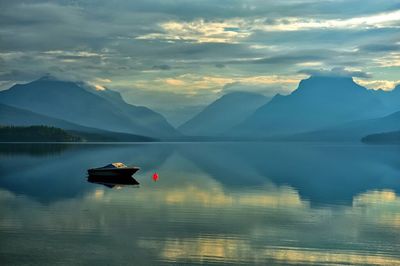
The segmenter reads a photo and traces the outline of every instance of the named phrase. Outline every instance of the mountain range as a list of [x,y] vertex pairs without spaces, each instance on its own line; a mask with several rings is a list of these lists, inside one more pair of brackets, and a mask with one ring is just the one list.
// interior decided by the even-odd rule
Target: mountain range
[[242,122],[258,108],[269,101],[270,99],[260,94],[245,92],[232,92],[222,96],[222,97],[213,102],[198,114],[178,128],[184,135],[199,136],[217,136],[227,131]]
[[144,136],[164,140],[192,140],[223,139],[240,140],[247,139],[319,141],[358,141],[363,137],[370,134],[400,130],[400,85],[391,91],[368,89],[354,82],[351,77],[313,76],[300,82],[296,90],[286,96],[278,94],[271,99],[260,94],[245,92],[232,92],[224,95],[209,105],[177,129],[171,126],[163,116],[145,107],[135,106],[127,103],[118,92],[107,89],[97,90],[82,83],[58,80],[47,76],[26,84],[18,84],[0,93],[0,124],[25,126],[38,124],[59,127],[67,130],[92,134],[126,134],[134,136]]
[[380,133],[400,130],[400,111],[380,118],[369,119],[354,121],[350,122],[314,131],[304,133],[296,134],[281,138],[281,139],[301,141],[357,141],[368,135]]
[[59,80],[49,77],[44,77],[26,84],[18,84],[5,91],[0,91],[0,103],[16,108],[31,112],[30,115],[35,116],[35,120],[45,118],[45,121],[49,124],[63,128],[71,129],[71,124],[110,131],[160,138],[175,137],[181,135],[166,120],[163,116],[145,107],[141,107],[128,104],[124,101],[119,93],[109,90],[97,91],[73,82]]
[[84,140],[89,141],[136,141],[134,142],[143,141],[155,141],[156,139],[144,136],[126,133],[115,132],[94,128],[87,127],[76,124],[60,119],[54,118],[18,108],[1,104],[0,105],[0,125],[26,126],[39,125],[49,126],[61,128],[74,135],[79,137]]
[[257,137],[265,137],[289,135],[329,128],[333,126],[360,120],[382,117],[400,109],[400,93],[395,94],[399,96],[397,102],[393,100],[392,93],[384,92],[377,93],[373,90],[369,90],[355,83],[352,78],[346,77],[329,77],[315,76],[301,81],[297,89],[287,96],[277,95],[268,103],[259,108],[242,123],[236,126],[232,131],[236,136]]
[[366,136],[362,138],[362,141],[366,143],[370,143],[375,144],[373,143],[380,144],[400,144],[400,131],[392,131],[390,132],[381,133],[371,134]]

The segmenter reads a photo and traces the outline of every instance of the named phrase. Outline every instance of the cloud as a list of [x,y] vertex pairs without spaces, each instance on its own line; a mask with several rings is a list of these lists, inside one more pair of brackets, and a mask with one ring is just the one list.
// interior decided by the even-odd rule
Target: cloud
[[359,28],[363,29],[374,28],[393,27],[397,27],[396,25],[400,20],[400,10],[395,10],[393,11],[385,12],[364,16],[354,17],[346,19],[318,19],[312,18],[290,17],[286,17],[278,19],[272,21],[263,19],[257,19],[252,22],[254,24],[252,28],[264,31],[291,31],[308,30],[324,28],[325,29],[346,29]]
[[358,78],[354,80],[361,85],[371,89],[380,89],[384,90],[389,91],[395,88],[397,86],[396,85],[400,84],[400,79],[396,80],[366,80]]
[[371,74],[369,73],[364,72],[360,70],[349,70],[345,68],[341,67],[338,67],[334,68],[330,69],[332,70],[322,69],[304,69],[297,72],[300,74],[304,74],[314,76],[335,76],[350,77],[367,78],[371,78]]
[[164,40],[170,42],[180,41],[202,43],[236,43],[241,39],[248,37],[251,33],[240,28],[241,20],[229,20],[220,22],[218,21],[206,21],[201,19],[190,22],[178,21],[170,21],[162,23],[158,26],[163,30],[159,33],[150,33],[136,37],[136,39],[143,40]]
[[278,93],[286,94],[290,94],[288,93],[293,90],[294,84],[288,83],[280,83],[280,82],[268,84],[249,84],[238,82],[233,82],[235,83],[230,83],[225,85],[222,90],[221,95],[233,92],[246,92],[257,93],[262,94],[269,97],[272,97]]
[[[263,87],[286,93],[305,73],[338,67],[349,71],[356,68],[355,73],[344,73],[366,78],[370,73],[377,80],[397,81],[400,58],[399,44],[400,40],[400,5],[391,0],[358,0],[336,1],[304,0],[288,1],[226,0],[215,1],[207,0],[187,3],[180,0],[140,0],[132,1],[80,0],[30,1],[17,0],[13,1],[0,1],[0,85],[2,89],[16,82],[28,82],[48,72],[63,79],[89,81],[114,89],[134,87],[137,83],[141,91],[148,90],[147,99],[141,98],[146,104],[163,90],[177,107],[199,106],[216,98],[226,84],[241,84],[257,91]],[[273,76],[281,78],[275,83],[267,83]],[[108,83],[96,81],[97,77],[112,80]],[[297,81],[291,84],[284,81],[289,77]],[[167,101],[158,101],[157,105],[169,105]],[[135,101],[135,95],[129,94],[128,100]]]
[[154,70],[170,70],[172,67],[171,66],[166,64],[161,64],[163,65],[155,65],[151,68]]
[[361,46],[357,49],[360,51],[373,52],[391,52],[400,51],[400,44],[398,43],[381,43],[377,44],[369,44]]

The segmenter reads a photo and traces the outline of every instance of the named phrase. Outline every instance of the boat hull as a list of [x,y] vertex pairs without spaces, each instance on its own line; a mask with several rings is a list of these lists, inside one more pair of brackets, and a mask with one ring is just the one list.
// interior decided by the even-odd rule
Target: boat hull
[[89,169],[88,172],[89,176],[101,176],[105,177],[110,176],[108,177],[123,176],[131,176],[139,170],[138,168],[123,168],[119,169]]

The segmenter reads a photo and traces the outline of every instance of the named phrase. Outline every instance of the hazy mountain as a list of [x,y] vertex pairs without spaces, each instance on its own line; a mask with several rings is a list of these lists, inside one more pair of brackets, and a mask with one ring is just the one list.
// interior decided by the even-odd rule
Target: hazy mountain
[[39,114],[26,110],[2,104],[0,104],[0,125],[27,126],[42,125],[55,127],[67,130],[67,131],[76,135],[87,141],[155,141],[153,139],[143,136],[133,134],[114,132],[93,128],[83,126],[59,119]]
[[139,107],[127,104],[118,93],[107,90],[103,92],[92,91],[74,82],[61,81],[46,77],[34,81],[26,84],[18,84],[5,91],[0,91],[0,102],[5,104],[35,112],[41,114],[57,118],[85,126],[120,132],[157,137],[167,137],[176,136],[178,133],[161,115],[145,107]]
[[374,134],[368,135],[362,138],[362,141],[366,143],[377,144],[400,144],[400,131],[392,131],[394,132],[389,132]]
[[44,125],[57,127],[65,129],[89,131],[93,129],[91,129],[63,120],[43,115],[26,110],[10,106],[4,104],[0,104],[0,125],[28,126],[35,125]]
[[400,85],[397,85],[393,90],[389,91],[380,90],[374,91],[375,94],[381,101],[385,106],[385,109],[389,111],[392,113],[400,110]]
[[287,96],[277,95],[268,103],[260,107],[256,112],[235,128],[233,132],[237,136],[252,136],[258,137],[290,134],[310,131],[352,121],[378,117],[388,114],[388,111],[385,106],[372,90],[369,90],[355,83],[352,78],[344,77],[314,76],[301,81],[297,89]]
[[105,90],[99,90],[91,91],[107,100],[112,104],[113,108],[118,109],[122,112],[130,117],[135,123],[141,127],[149,130],[151,136],[172,137],[180,135],[167,121],[161,114],[157,113],[146,107],[132,105],[125,102],[120,94],[121,93],[107,89]]
[[198,136],[215,136],[227,131],[228,130],[242,122],[258,108],[270,99],[260,94],[245,92],[233,92],[224,95],[209,105],[198,114],[178,128],[183,133],[187,135]]
[[311,141],[359,141],[366,135],[379,133],[400,130],[400,111],[381,118],[370,119],[355,121],[350,122],[340,125],[320,130],[293,135],[286,138],[292,140]]

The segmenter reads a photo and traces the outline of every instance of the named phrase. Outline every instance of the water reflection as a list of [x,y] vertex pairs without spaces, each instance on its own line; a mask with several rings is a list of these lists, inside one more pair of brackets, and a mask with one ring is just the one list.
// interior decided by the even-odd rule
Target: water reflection
[[105,176],[88,176],[86,180],[90,183],[99,184],[109,188],[115,188],[120,189],[127,186],[138,186],[139,182],[135,179],[134,178],[129,176],[127,177],[125,176],[121,177],[111,176],[113,177]]
[[11,144],[7,143],[0,143],[0,156],[4,157],[5,156],[18,156],[22,155],[37,156],[51,156],[58,155],[62,153],[66,150],[74,147],[76,145],[64,144],[38,143],[15,143]]
[[[27,262],[31,264],[135,264],[139,265],[158,264],[212,264],[216,263],[289,265],[309,264],[400,265],[400,214],[398,150],[392,147],[293,145],[258,144],[251,147],[235,144],[169,145],[146,145],[75,147],[52,157],[33,157],[24,155],[0,160],[1,171],[0,184],[0,239],[5,245],[0,245],[0,259],[11,264]],[[141,184],[140,188],[117,190],[88,183],[82,177],[87,165],[93,165],[96,160],[123,161],[141,166],[141,171],[134,175]],[[155,171],[163,177],[156,183],[150,178]],[[35,186],[36,192],[27,185],[33,180],[42,185]],[[62,194],[64,185],[75,194]],[[14,171],[9,164],[24,167]],[[61,175],[53,175],[56,169]],[[58,190],[49,192],[49,188]]]

